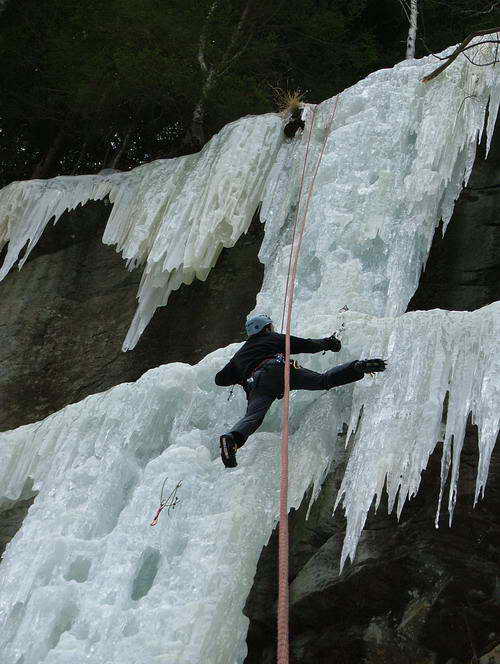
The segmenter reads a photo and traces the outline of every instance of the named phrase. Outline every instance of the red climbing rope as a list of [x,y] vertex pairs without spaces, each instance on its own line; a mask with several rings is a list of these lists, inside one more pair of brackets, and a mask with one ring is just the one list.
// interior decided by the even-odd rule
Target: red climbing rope
[[314,123],[317,106],[315,106],[313,112],[309,129],[307,144],[304,158],[299,191],[297,213],[294,224],[292,237],[291,248],[289,259],[285,289],[285,296],[284,298],[280,333],[281,331],[282,334],[284,325],[287,300],[287,295],[289,286],[290,274],[293,252],[293,248],[295,243],[296,231],[298,221],[300,212],[300,206],[302,197],[302,193],[309,150],[311,136]]
[[297,215],[295,223],[287,279],[284,308],[287,305],[286,330],[286,339],[282,428],[280,496],[279,547],[279,558],[278,562],[279,576],[277,630],[277,664],[289,664],[289,596],[288,591],[289,557],[288,510],[288,454],[289,420],[290,366],[290,334],[292,310],[298,259],[302,242],[308,209],[316,177],[336,111],[339,95],[337,95],[326,131],[323,144],[312,179],[301,223],[297,242],[295,243],[295,229],[297,225],[300,212],[300,201],[304,181],[306,164],[316,107],[312,116],[300,188]]
[[160,504],[160,507],[158,508],[154,518],[153,519],[150,525],[153,526],[157,525],[160,513],[165,508],[166,504],[167,503]]

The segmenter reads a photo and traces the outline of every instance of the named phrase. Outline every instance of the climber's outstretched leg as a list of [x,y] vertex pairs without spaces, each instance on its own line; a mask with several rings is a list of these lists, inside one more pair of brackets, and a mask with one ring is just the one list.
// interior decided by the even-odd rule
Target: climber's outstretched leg
[[291,389],[317,390],[326,390],[360,380],[367,373],[383,372],[386,367],[386,362],[381,359],[370,359],[368,360],[359,360],[334,367],[321,374],[304,368],[291,368],[290,381],[290,385]]
[[333,387],[344,385],[361,379],[365,373],[362,370],[355,367],[356,362],[350,362],[330,369],[323,373],[318,373],[305,368],[291,369],[290,384],[291,389],[306,390],[327,390]]
[[237,467],[236,456],[237,449],[243,446],[249,436],[259,428],[266,414],[276,397],[275,396],[259,394],[256,389],[250,393],[245,415],[231,428],[230,432],[222,435],[220,439],[221,459],[226,467]]
[[[246,442],[247,438],[259,428],[267,412],[275,399],[283,397],[284,383],[284,366],[281,361],[273,360],[266,363],[264,367],[254,374],[252,391],[248,394],[248,403],[245,415],[232,428],[229,432],[222,435],[220,439],[221,458],[226,467],[237,467],[236,456],[237,450]],[[367,373],[385,371],[385,361],[378,359],[352,361],[332,368],[323,373],[319,373],[308,369],[291,367],[290,376],[290,389],[309,390],[328,390],[332,388],[360,380]]]

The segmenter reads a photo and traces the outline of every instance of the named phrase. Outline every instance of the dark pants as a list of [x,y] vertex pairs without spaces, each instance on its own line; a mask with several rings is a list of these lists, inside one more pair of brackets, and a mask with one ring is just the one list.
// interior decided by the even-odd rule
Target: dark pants
[[[284,364],[275,360],[271,360],[255,373],[250,383],[251,389],[247,394],[248,400],[246,414],[234,425],[230,431],[239,447],[245,443],[248,437],[259,428],[267,412],[275,399],[282,398],[284,390]],[[326,390],[356,381],[362,378],[364,374],[353,367],[354,361],[333,368],[321,374],[305,368],[290,368],[290,390]]]

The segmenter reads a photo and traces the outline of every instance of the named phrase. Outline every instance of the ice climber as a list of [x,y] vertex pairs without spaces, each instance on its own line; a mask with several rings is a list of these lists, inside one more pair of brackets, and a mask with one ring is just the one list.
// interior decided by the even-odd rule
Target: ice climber
[[[251,317],[247,322],[245,327],[248,339],[221,371],[216,374],[215,383],[220,386],[241,385],[245,391],[248,403],[245,415],[226,433],[220,437],[221,458],[225,466],[229,468],[237,466],[236,453],[245,443],[249,436],[257,430],[274,400],[282,398],[284,391],[285,335],[275,332],[272,320],[266,315],[260,314]],[[290,361],[290,389],[315,390],[326,390],[359,380],[367,373],[384,371],[387,365],[383,359],[370,359],[349,362],[332,368],[321,374],[299,366],[296,361]],[[290,353],[315,353],[328,350],[338,352],[341,348],[341,341],[334,335],[321,339],[306,339],[290,336]]]

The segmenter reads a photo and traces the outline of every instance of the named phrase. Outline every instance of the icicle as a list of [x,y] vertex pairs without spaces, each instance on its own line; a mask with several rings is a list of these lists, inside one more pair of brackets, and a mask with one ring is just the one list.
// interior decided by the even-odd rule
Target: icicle
[[[366,355],[388,358],[389,370],[371,383],[364,381],[356,385],[352,414],[355,419],[363,406],[363,417],[357,431],[355,446],[350,456],[337,501],[343,503],[347,519],[347,529],[341,562],[342,566],[348,557],[353,560],[358,540],[374,495],[379,503],[386,481],[390,508],[398,501],[397,513],[399,517],[407,497],[416,495],[420,482],[420,475],[439,438],[443,402],[448,391],[449,397],[446,429],[443,446],[441,488],[436,525],[445,484],[451,467],[451,474],[448,506],[450,524],[456,499],[460,458],[468,416],[472,411],[480,425],[480,451],[476,496],[484,485],[486,468],[498,430],[500,418],[498,376],[500,365],[496,350],[500,329],[500,302],[473,312],[449,312],[437,310],[426,312],[413,312],[395,319],[379,319],[377,335],[368,329],[372,344],[366,349]],[[351,420],[350,430],[355,430],[355,423]]]

